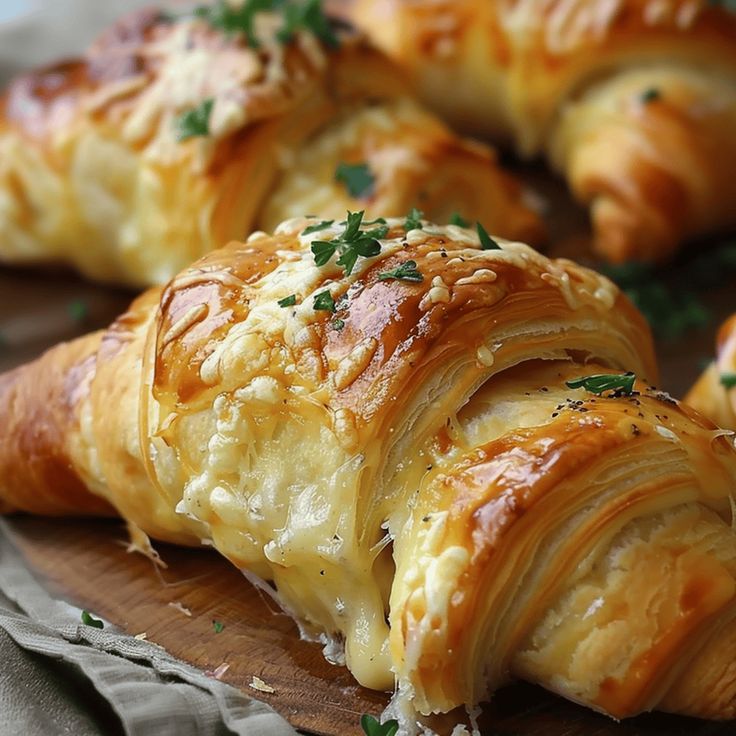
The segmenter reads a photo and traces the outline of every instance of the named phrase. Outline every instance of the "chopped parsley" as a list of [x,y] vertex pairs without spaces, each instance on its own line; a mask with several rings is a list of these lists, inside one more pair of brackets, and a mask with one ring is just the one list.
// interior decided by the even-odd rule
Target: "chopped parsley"
[[655,88],[649,88],[643,92],[640,96],[640,100],[643,104],[647,104],[651,102],[655,101],[661,98],[661,93],[659,89]]
[[733,12],[736,12],[736,0],[708,0],[708,4],[712,6],[722,7],[726,10]]
[[332,325],[335,330],[339,331],[343,329],[345,325],[345,321],[339,318],[337,318],[333,320]]
[[335,48],[339,47],[339,41],[332,28],[329,20],[323,12],[321,0],[301,0],[301,2],[294,2],[286,3],[283,7],[284,26],[277,32],[277,39],[283,43],[289,43],[298,30],[305,30],[310,32],[329,48]]
[[238,6],[232,5],[226,0],[218,0],[215,4],[199,6],[193,11],[195,16],[204,20],[213,28],[229,35],[240,33],[245,35],[248,45],[253,48],[259,48],[260,44],[255,32],[255,18],[258,13],[267,12],[279,12],[284,23],[276,33],[276,39],[283,44],[291,42],[295,34],[302,30],[310,32],[329,48],[339,47],[339,41],[328,18],[323,11],[321,0],[246,0]]
[[104,623],[100,620],[91,615],[88,611],[82,609],[81,616],[81,620],[83,624],[99,629],[104,629]]
[[479,221],[476,225],[477,232],[479,237],[482,250],[500,249],[499,244],[492,238],[490,236]]
[[453,212],[449,219],[449,224],[450,224],[465,228],[469,227],[470,223],[466,220],[457,212]]
[[185,112],[176,119],[177,139],[180,143],[193,137],[200,137],[209,135],[209,121],[214,103],[214,98],[208,98],[195,108]]
[[367,163],[348,164],[340,161],[335,171],[335,180],[344,184],[351,197],[358,198],[369,198],[374,193],[375,185],[375,178]]
[[76,322],[83,322],[88,317],[89,311],[87,303],[82,300],[74,300],[68,304],[67,310],[70,317]]
[[614,396],[627,396],[632,394],[634,383],[636,379],[635,373],[630,372],[623,374],[598,374],[586,376],[566,381],[566,386],[571,389],[582,388],[591,393],[599,395],[607,391],[612,391]]
[[323,230],[332,225],[335,220],[329,220],[327,221],[322,221],[309,226],[302,231],[301,235],[306,235]]
[[391,719],[382,724],[374,717],[367,714],[363,714],[360,721],[362,729],[367,736],[395,736],[399,727],[398,720]]
[[730,389],[736,387],[736,372],[728,372],[720,374],[720,384],[726,388],[726,389]]
[[217,620],[213,620],[212,622],[214,633],[217,634],[221,633],[225,627],[224,624]]
[[408,260],[392,270],[380,273],[378,277],[380,281],[392,279],[416,282],[420,282],[424,279],[422,275],[417,269],[417,263],[413,260]]
[[314,296],[313,309],[319,311],[328,311],[334,313],[336,310],[334,299],[329,291],[324,291]]
[[378,239],[385,237],[388,232],[388,226],[382,225],[369,231],[362,231],[361,228],[364,212],[360,211],[355,213],[348,212],[345,229],[343,233],[330,241],[312,241],[311,248],[316,266],[323,266],[330,260],[335,253],[339,253],[339,257],[336,263],[343,267],[346,275],[351,274],[359,256],[366,257],[372,257],[378,255],[382,249]]
[[406,232],[415,229],[421,229],[421,221],[424,215],[422,211],[416,208],[412,208],[406,217],[404,228]]
[[602,271],[620,287],[643,314],[658,337],[668,340],[675,339],[693,328],[700,328],[709,322],[711,315],[701,300],[692,290],[692,285],[698,282],[698,268],[687,269],[691,277],[684,273],[678,276],[675,284],[671,286],[656,277],[652,268],[639,263],[632,263],[624,265],[603,267]]
[[296,294],[292,294],[277,301],[277,303],[280,307],[284,308],[296,305]]

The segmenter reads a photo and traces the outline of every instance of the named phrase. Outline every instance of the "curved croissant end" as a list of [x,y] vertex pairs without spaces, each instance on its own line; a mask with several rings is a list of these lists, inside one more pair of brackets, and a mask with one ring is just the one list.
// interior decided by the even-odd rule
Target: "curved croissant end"
[[[343,217],[346,208],[399,216],[415,206],[442,222],[455,210],[507,236],[538,242],[543,235],[540,219],[527,205],[520,185],[500,169],[490,148],[458,139],[445,125],[410,99],[405,81],[392,63],[355,36],[343,32],[339,49],[329,49],[305,30],[285,44],[278,40],[279,18],[259,12],[254,29],[260,46],[252,47],[243,33],[224,33],[200,16],[165,17],[156,11],[141,11],[115,24],[82,58],[17,77],[0,101],[0,261],[15,263],[62,261],[97,279],[135,285],[162,283],[201,255],[257,228],[271,228],[294,213],[312,212],[323,217]],[[334,179],[339,163],[367,165],[374,182],[351,191]]]
[[[0,383],[0,495],[6,507],[56,513],[93,512],[111,506],[152,536],[184,543],[207,540],[237,567],[274,582],[284,607],[300,622],[305,633],[344,644],[346,663],[359,681],[371,688],[398,689],[394,707],[408,732],[417,715],[478,703],[505,681],[523,677],[618,718],[655,708],[714,718],[734,716],[734,615],[736,611],[736,535],[730,526],[736,451],[714,426],[645,382],[656,378],[652,345],[644,320],[609,280],[565,260],[549,260],[523,244],[479,236],[467,229],[394,219],[366,224],[354,213],[347,222],[328,225],[301,217],[210,254],[177,276],[166,288],[149,291],[106,331],[56,348]],[[74,476],[73,489],[55,483],[50,474],[61,460]],[[603,373],[611,390],[591,394],[591,376]]]
[[514,144],[522,156],[544,154],[565,177],[577,199],[590,205],[597,250],[611,261],[633,260],[652,261],[667,259],[684,240],[736,226],[736,206],[730,181],[736,158],[736,14],[702,0],[506,0],[495,2],[444,0],[428,3],[393,0],[335,0],[334,5],[409,73],[423,100],[460,128]]
[[720,326],[716,341],[716,358],[705,370],[686,396],[685,401],[720,426],[729,429],[736,429],[736,393],[733,389],[736,385],[736,315],[733,315]]

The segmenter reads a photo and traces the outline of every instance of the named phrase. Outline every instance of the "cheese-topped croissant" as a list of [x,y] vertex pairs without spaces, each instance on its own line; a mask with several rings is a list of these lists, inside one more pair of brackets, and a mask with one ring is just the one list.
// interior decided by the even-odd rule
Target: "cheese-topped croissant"
[[409,72],[423,100],[459,127],[513,144],[522,156],[544,155],[567,179],[574,196],[590,207],[597,251],[612,261],[666,259],[686,239],[736,226],[736,194],[731,181],[736,162],[736,14],[705,0],[386,0],[332,0],[338,8]]
[[736,476],[736,451],[713,425],[643,381],[656,375],[650,336],[643,318],[609,280],[566,260],[548,260],[527,246],[458,227],[395,219],[368,224],[355,212],[346,221],[327,224],[300,217],[209,254],[166,285],[146,293],[108,329],[65,344],[0,379],[0,494],[6,509],[58,514],[117,512],[155,538],[184,543],[208,542],[248,575],[272,581],[283,606],[310,635],[344,647],[346,663],[359,681],[372,688],[399,688],[394,710],[408,731],[416,716],[475,704],[512,678],[525,678],[618,718],[654,708],[714,718],[733,717],[736,687],[732,672],[736,643],[736,540],[729,501]]
[[308,212],[327,218],[342,217],[347,208],[400,215],[415,206],[443,222],[455,211],[469,220],[479,220],[507,237],[540,239],[540,219],[525,203],[521,186],[499,168],[491,149],[457,138],[442,122],[413,102],[397,67],[354,35],[334,30],[309,2],[313,32],[299,25],[284,36],[283,16],[214,2],[195,13],[174,18],[155,11],[142,11],[120,21],[95,43],[84,58],[19,76],[0,99],[0,261],[9,263],[64,262],[93,278],[137,286],[163,282],[201,255],[257,228],[271,229],[283,219]]
[[736,430],[736,378],[736,313],[721,325],[716,337],[716,358],[706,368],[686,396],[685,401],[720,426]]

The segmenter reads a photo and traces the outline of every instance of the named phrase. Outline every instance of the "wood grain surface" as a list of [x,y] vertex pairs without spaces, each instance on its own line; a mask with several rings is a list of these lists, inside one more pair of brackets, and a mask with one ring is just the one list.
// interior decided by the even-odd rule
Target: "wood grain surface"
[[[358,723],[361,713],[380,713],[388,697],[359,687],[345,669],[327,664],[319,646],[300,640],[294,624],[248,584],[241,574],[213,552],[156,545],[169,567],[158,571],[147,558],[125,552],[126,533],[120,522],[33,519],[19,516],[10,521],[15,540],[31,566],[55,594],[100,615],[132,634],[146,632],[147,638],[197,667],[212,671],[225,662],[230,665],[222,679],[271,704],[298,728],[332,736],[350,736],[361,733]],[[36,356],[53,344],[105,325],[126,307],[133,294],[86,283],[65,272],[0,269],[0,372]],[[736,724],[718,724],[662,715],[643,716],[620,724],[531,686],[520,685],[502,689],[484,709],[482,731],[490,736],[706,736],[736,734]],[[702,330],[686,332],[678,340],[658,341],[663,388],[681,396],[712,354],[714,333],[719,321],[736,307],[736,280],[733,273],[699,294],[710,315]],[[548,201],[552,245],[546,253],[571,257],[595,266],[589,254],[584,214],[572,205],[560,184],[535,167],[524,167],[520,174]],[[660,275],[664,282],[681,283],[693,256],[708,244],[694,247]],[[254,675],[275,690],[263,693],[250,687]],[[171,603],[184,605],[193,615],[185,616]],[[214,633],[213,619],[225,625],[220,634]]]

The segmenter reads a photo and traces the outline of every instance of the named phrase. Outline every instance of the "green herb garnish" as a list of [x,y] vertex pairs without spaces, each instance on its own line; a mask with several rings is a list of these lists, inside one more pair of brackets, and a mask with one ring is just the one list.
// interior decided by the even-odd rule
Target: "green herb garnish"
[[449,224],[450,224],[465,228],[469,227],[470,223],[466,220],[457,212],[453,212],[449,219]]
[[720,384],[726,388],[726,389],[730,389],[736,387],[736,372],[728,372],[720,374]]
[[335,330],[339,331],[343,329],[345,325],[345,321],[339,318],[337,318],[333,320],[332,325]]
[[238,6],[232,5],[226,0],[218,0],[218,2],[197,7],[193,12],[194,16],[204,20],[213,28],[228,34],[244,33],[249,47],[259,48],[260,43],[255,33],[255,18],[258,13],[267,12],[281,12],[283,24],[276,34],[277,40],[284,44],[290,42],[298,31],[303,30],[311,32],[329,48],[338,48],[339,40],[333,30],[329,20],[323,12],[321,0],[303,0],[299,1],[275,0],[246,0]]
[[378,239],[385,237],[389,229],[385,224],[369,231],[362,231],[361,228],[364,211],[354,213],[348,212],[345,229],[343,233],[330,241],[312,241],[311,248],[317,266],[324,266],[336,252],[340,254],[336,264],[344,267],[345,275],[350,275],[359,256],[366,257],[372,257],[378,255],[382,249]]
[[358,198],[367,198],[373,195],[375,184],[375,178],[367,163],[349,164],[342,162],[338,164],[335,173],[335,180],[344,184],[351,197]]
[[677,279],[678,283],[671,286],[658,279],[651,268],[637,263],[604,267],[602,271],[620,287],[643,314],[658,337],[665,339],[674,339],[691,329],[703,327],[710,319],[710,314],[700,299],[690,288],[702,280],[707,281],[711,278],[710,274],[716,272],[721,275],[730,269],[727,263],[712,262],[714,255],[710,254],[708,264],[691,263],[686,273]]
[[640,100],[643,104],[647,104],[654,101],[658,100],[661,96],[661,92],[656,88],[649,88],[643,92],[640,96]]
[[708,4],[712,6],[722,7],[726,10],[733,12],[736,12],[736,0],[708,0]]
[[287,3],[283,8],[284,26],[277,32],[277,39],[283,43],[287,43],[291,41],[295,33],[300,30],[306,30],[310,32],[331,49],[339,47],[339,41],[332,28],[328,19],[323,12],[321,0],[302,0],[301,2]]
[[204,20],[214,29],[219,30],[229,35],[240,33],[245,34],[248,45],[254,48],[258,48],[260,44],[255,35],[254,24],[256,13],[276,10],[281,3],[271,0],[247,0],[237,7],[224,0],[219,0],[214,4],[196,7],[193,12],[195,16]]
[[209,121],[214,103],[214,98],[208,98],[196,107],[180,115],[176,120],[177,140],[181,142],[193,137],[200,137],[209,135]]
[[81,621],[86,625],[99,629],[104,629],[104,622],[94,617],[86,610],[82,610],[81,615]]
[[76,322],[83,322],[88,317],[89,311],[88,305],[82,300],[74,300],[68,304],[67,310],[70,317]]
[[324,291],[314,296],[313,306],[313,310],[335,312],[336,310],[334,299],[329,291]]
[[423,276],[417,269],[417,263],[413,260],[408,260],[392,270],[380,273],[378,276],[379,280],[387,280],[392,279],[409,281],[414,282],[422,282]]
[[332,225],[335,220],[331,220],[327,221],[322,221],[318,223],[309,226],[302,231],[302,235],[306,235],[323,230]]
[[216,634],[218,634],[222,632],[224,628],[224,624],[217,620],[213,620],[212,623],[215,635]]
[[382,724],[377,719],[372,716],[367,714],[363,714],[360,721],[362,729],[367,736],[395,736],[398,730],[399,725],[397,720],[391,719]]
[[420,210],[416,208],[412,208],[406,217],[404,228],[406,232],[415,229],[421,229],[421,221],[425,214]]
[[598,374],[586,376],[566,381],[566,386],[571,389],[582,388],[591,393],[599,395],[607,391],[612,391],[615,396],[631,395],[636,377],[631,371],[624,374]]
[[477,232],[480,240],[481,248],[483,250],[501,249],[498,243],[492,238],[490,236],[479,221],[476,225]]
[[296,305],[296,294],[292,294],[277,301],[277,303],[280,307],[284,308]]

